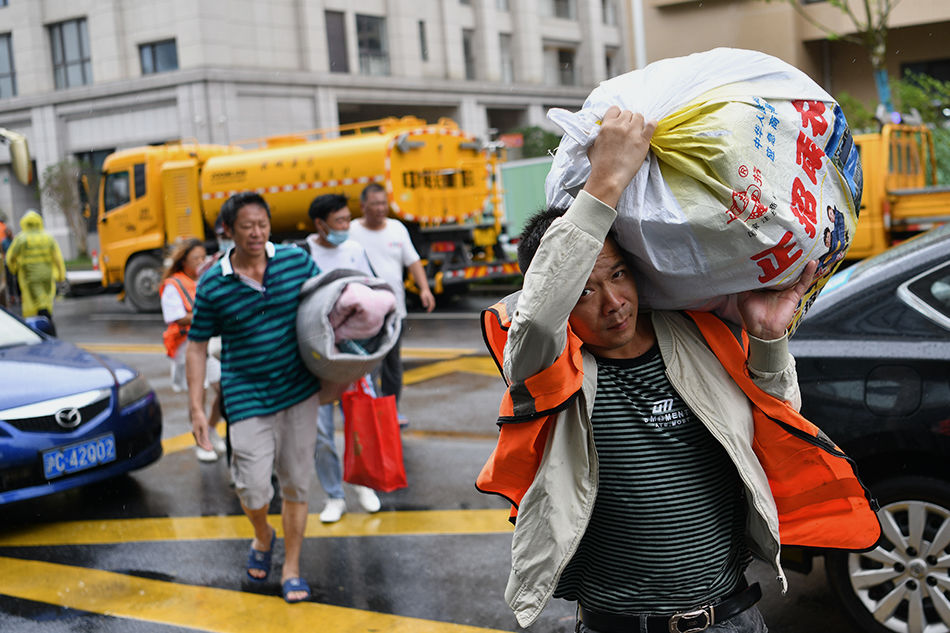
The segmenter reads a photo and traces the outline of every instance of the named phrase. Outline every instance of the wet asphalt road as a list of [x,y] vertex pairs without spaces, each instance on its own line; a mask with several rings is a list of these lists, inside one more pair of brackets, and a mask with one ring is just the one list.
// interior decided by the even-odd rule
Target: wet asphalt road
[[[137,315],[109,294],[59,300],[54,313],[61,338],[112,355],[144,372],[158,394],[164,412],[166,452],[160,461],[127,477],[38,500],[0,507],[0,631],[196,631],[304,630],[327,631],[436,631],[519,630],[502,597],[508,570],[510,538],[503,501],[474,491],[474,478],[491,451],[496,431],[493,422],[503,387],[491,361],[484,356],[475,310],[495,299],[479,295],[439,309],[432,315],[410,314],[404,340],[407,374],[402,406],[411,423],[403,438],[409,488],[381,496],[382,512],[371,516],[360,512],[354,498],[344,520],[328,529],[312,514],[301,564],[313,590],[312,603],[290,607],[279,600],[276,580],[255,594],[241,581],[248,534],[223,461],[200,465],[190,447],[185,395],[171,391],[167,363],[159,348],[163,326],[158,315]],[[819,568],[807,576],[789,571],[790,590],[784,597],[767,566],[755,562],[749,576],[763,584],[765,596],[760,606],[772,631],[787,633],[856,633],[836,607]],[[562,601],[553,601],[531,631],[573,631],[574,608]],[[28,599],[22,582],[3,584],[6,576],[37,578]],[[311,513],[319,513],[325,498],[317,483],[311,495]],[[84,538],[85,530],[110,533],[108,537]],[[204,595],[204,588],[222,590],[214,600]],[[151,616],[147,606],[161,602],[161,611]],[[280,512],[276,500],[270,512]]]

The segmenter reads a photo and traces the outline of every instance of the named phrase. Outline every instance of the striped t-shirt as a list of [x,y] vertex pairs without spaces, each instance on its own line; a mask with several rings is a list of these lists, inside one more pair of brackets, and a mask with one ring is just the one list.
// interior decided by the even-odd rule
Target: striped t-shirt
[[305,250],[290,246],[277,246],[267,243],[268,260],[262,285],[250,284],[235,273],[230,262],[230,250],[202,276],[197,289],[193,317],[188,339],[204,342],[214,336],[222,336],[221,385],[226,416],[230,423],[257,416],[270,415],[301,402],[319,390],[320,382],[305,366],[298,352],[296,329],[296,319],[300,288],[305,281],[319,273],[319,269]]
[[599,463],[599,490],[589,525],[553,596],[578,601],[587,608],[608,613],[673,613],[720,597],[734,590],[751,558],[745,545],[746,503],[737,469],[717,440],[679,397],[667,378],[662,358],[656,346],[640,358],[620,360],[597,358],[598,380],[592,419],[593,435]]

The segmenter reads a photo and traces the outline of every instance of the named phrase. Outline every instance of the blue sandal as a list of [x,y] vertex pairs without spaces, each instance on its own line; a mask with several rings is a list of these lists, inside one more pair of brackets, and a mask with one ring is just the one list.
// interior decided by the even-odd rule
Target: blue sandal
[[[308,600],[311,596],[311,591],[307,581],[301,578],[291,578],[283,582],[282,587],[282,592],[285,602],[292,604]],[[292,599],[288,597],[290,593],[297,592],[302,591],[307,593],[305,597]]]
[[[253,548],[253,540],[250,547],[248,555],[246,575],[251,582],[258,583],[262,583],[266,581],[271,569],[271,564],[276,538],[276,530],[273,530],[270,545],[270,549],[266,552],[257,550]],[[253,576],[250,572],[251,569],[264,571],[264,577],[259,577]]]

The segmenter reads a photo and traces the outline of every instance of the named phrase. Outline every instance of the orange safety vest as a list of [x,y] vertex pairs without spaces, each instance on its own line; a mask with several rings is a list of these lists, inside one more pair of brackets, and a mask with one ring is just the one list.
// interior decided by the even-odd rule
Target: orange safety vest
[[[165,287],[172,282],[181,296],[183,303],[188,314],[192,314],[197,284],[197,281],[182,272],[176,272],[164,281],[160,290],[160,294],[164,293]],[[167,354],[170,358],[174,358],[179,348],[186,340],[189,327],[171,322],[163,333],[163,340]]]
[[[860,551],[874,548],[882,533],[875,511],[878,505],[857,477],[854,463],[828,437],[787,403],[765,392],[754,383],[746,368],[748,339],[744,330],[738,338],[729,327],[711,312],[688,312],[715,355],[752,403],[754,426],[753,449],[766,474],[778,513],[781,544]],[[525,381],[508,387],[502,401],[499,416],[500,434],[495,448],[479,475],[475,487],[482,492],[498,494],[512,502],[511,521],[517,516],[517,507],[537,473],[550,429],[557,416],[580,392],[583,379],[580,339],[568,327],[568,344],[553,365]],[[482,331],[490,352],[500,368],[514,300],[510,297],[482,312]]]

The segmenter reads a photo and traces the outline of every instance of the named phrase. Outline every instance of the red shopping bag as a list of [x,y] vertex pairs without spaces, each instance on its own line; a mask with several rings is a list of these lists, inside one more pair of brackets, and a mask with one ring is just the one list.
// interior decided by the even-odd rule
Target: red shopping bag
[[365,378],[355,383],[355,389],[344,392],[341,399],[345,421],[344,481],[368,487],[383,492],[389,492],[407,486],[397,414],[395,396],[374,397],[366,392]]

